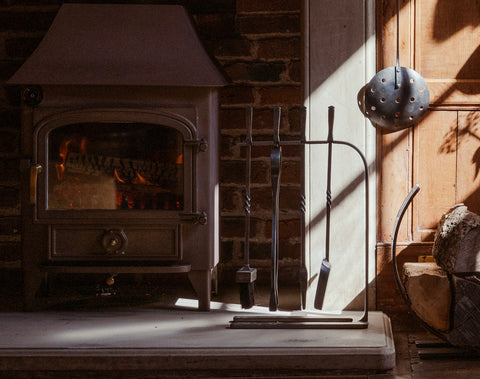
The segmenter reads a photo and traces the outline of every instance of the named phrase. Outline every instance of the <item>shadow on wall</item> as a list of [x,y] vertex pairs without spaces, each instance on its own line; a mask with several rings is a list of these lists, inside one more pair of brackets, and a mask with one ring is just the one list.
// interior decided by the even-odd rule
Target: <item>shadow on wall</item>
[[[436,41],[445,41],[462,29],[469,26],[478,26],[479,24],[480,3],[476,0],[458,0],[454,1],[448,0],[438,0],[435,8],[434,23],[433,36]],[[455,16],[455,20],[461,20],[461,23],[445,23],[444,16],[445,15]]]
[[[470,26],[475,27],[480,24],[480,3],[476,0],[461,0],[454,2],[447,0],[438,0],[435,10],[434,19],[433,39],[439,42],[449,39],[462,29]],[[458,132],[458,144],[465,135],[476,136],[475,132],[477,121],[480,117],[479,114],[472,112],[467,123],[462,129],[457,131],[457,125],[451,128],[444,138],[444,143],[440,148],[440,153],[452,153],[456,150],[457,134]],[[465,63],[456,75],[456,79],[463,79],[480,78],[480,45]],[[363,183],[363,176],[359,173],[336,197],[336,202],[340,203],[346,199],[357,187]],[[452,86],[439,96],[435,103],[440,104],[452,94],[457,88]],[[402,132],[388,148],[389,153],[403,140],[408,137],[408,132]],[[325,217],[325,209],[322,209],[312,220],[310,227],[313,228]],[[471,204],[478,203],[478,211],[480,211],[480,192],[471,195],[465,202]],[[480,148],[473,153],[471,163],[477,165],[477,174],[480,169]],[[469,86],[460,88],[466,93],[471,94],[480,93],[480,86]],[[336,57],[336,67],[340,67],[349,57]],[[324,78],[316,78],[320,86],[334,72],[328,72]],[[445,14],[461,22],[445,23]],[[379,129],[379,132],[383,134],[391,133],[392,131]],[[376,168],[374,163],[369,168],[369,172],[374,172]],[[352,47],[351,51],[355,51],[360,46]],[[410,1],[406,0],[401,6],[407,5]]]
[[[466,173],[473,176],[466,179],[473,183],[480,180],[480,112],[476,111],[467,111],[458,117],[456,122],[452,123],[444,137],[444,142],[437,151],[441,154],[458,154],[458,150],[466,151],[469,156],[471,155],[470,159],[457,163],[460,165],[474,167]],[[469,210],[480,215],[480,188],[477,188],[465,198],[457,199],[457,202],[462,202],[467,206]],[[462,145],[466,145],[464,149]]]

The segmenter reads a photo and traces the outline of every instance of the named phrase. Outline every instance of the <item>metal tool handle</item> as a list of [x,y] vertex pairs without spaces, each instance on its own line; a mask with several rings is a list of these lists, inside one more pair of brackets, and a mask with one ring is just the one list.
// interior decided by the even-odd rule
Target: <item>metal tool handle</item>
[[326,200],[326,234],[325,257],[329,261],[330,243],[330,217],[332,200],[331,189],[331,180],[332,158],[333,133],[334,115],[335,110],[334,106],[329,106],[328,111],[328,134],[327,139],[328,143],[327,162],[327,177]]
[[334,107],[329,105],[328,112],[328,129],[327,144],[328,148],[327,157],[327,171],[326,206],[326,223],[325,246],[325,257],[322,262],[319,273],[317,284],[317,288],[314,301],[314,307],[317,309],[322,309],[325,296],[331,266],[329,261],[330,241],[330,221],[331,199],[331,176],[333,135],[334,113]]
[[246,138],[246,176],[245,199],[244,209],[245,213],[245,235],[244,258],[244,266],[249,268],[249,247],[250,225],[251,199],[250,187],[251,179],[251,162],[252,140],[253,109],[253,106],[247,106],[245,115],[246,119],[246,127],[247,131]]
[[274,117],[273,136],[273,144],[275,145],[279,145],[280,141],[280,132],[281,112],[281,108],[280,106],[276,106],[275,108],[274,106]]
[[399,89],[399,79],[401,71],[400,60],[399,55],[400,33],[400,19],[399,21],[400,13],[399,0],[396,0],[396,56],[395,77],[395,89]]
[[271,149],[271,172],[272,194],[272,236],[271,259],[271,290],[269,308],[270,311],[278,311],[278,276],[279,236],[279,191],[281,172],[281,147],[279,143],[279,135],[281,111],[281,107],[274,107],[274,126],[273,137],[274,143]]
[[[306,229],[305,222],[306,212],[305,178],[305,144],[301,143],[301,157],[301,191],[300,208],[301,212],[300,216],[301,218],[300,222],[301,230],[301,246],[300,259],[299,280],[299,284],[301,296],[301,308],[306,309],[306,295],[308,283],[308,272],[306,266],[306,253],[305,249]],[[306,140],[306,108],[303,107],[300,115],[301,137],[302,142]]]

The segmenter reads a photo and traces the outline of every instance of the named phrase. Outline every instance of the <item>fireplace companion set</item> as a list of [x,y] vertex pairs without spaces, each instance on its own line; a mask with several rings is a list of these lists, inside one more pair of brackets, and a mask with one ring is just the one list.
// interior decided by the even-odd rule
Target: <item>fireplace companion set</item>
[[103,273],[113,276],[122,273],[187,273],[198,296],[200,310],[209,310],[212,274],[218,261],[218,113],[217,88],[228,82],[203,49],[188,15],[182,6],[80,4],[65,4],[37,49],[10,80],[9,84],[23,86],[22,140],[22,171],[23,256],[26,309],[34,309],[38,292],[45,277],[55,273]]

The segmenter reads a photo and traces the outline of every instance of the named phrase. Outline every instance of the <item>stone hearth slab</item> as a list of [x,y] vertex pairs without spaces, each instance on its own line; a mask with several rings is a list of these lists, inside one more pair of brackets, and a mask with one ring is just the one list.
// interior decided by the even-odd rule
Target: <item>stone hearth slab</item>
[[[0,370],[233,370],[348,370],[388,370],[395,366],[395,351],[389,317],[380,312],[369,312],[369,328],[336,330],[324,329],[304,329],[260,330],[230,329],[229,324],[235,315],[267,313],[265,308],[255,307],[248,312],[235,305],[213,303],[211,312],[201,312],[185,307],[177,307],[173,309],[143,309],[94,312],[90,311],[70,312],[0,313]],[[276,312],[281,315],[290,314],[322,314],[317,312]],[[352,311],[341,314],[357,318],[361,315]]]

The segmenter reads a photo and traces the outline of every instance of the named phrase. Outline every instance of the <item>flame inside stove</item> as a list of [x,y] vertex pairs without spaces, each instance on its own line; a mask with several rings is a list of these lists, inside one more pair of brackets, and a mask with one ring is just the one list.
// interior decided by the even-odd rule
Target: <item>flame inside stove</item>
[[137,172],[136,175],[136,176],[132,181],[133,184],[152,185],[153,185],[153,183],[144,178],[144,177]]
[[56,165],[56,171],[58,180],[61,181],[63,177],[65,170],[65,164],[68,154],[68,148],[72,140],[64,140],[61,144],[59,148],[59,156],[60,160]]
[[122,179],[118,173],[117,169],[114,169],[114,176],[117,182],[125,184],[126,182],[126,181]]
[[[182,194],[184,157],[180,144],[176,151],[172,149],[161,149],[155,146],[156,150],[145,156],[139,153],[132,147],[124,151],[117,147],[104,149],[103,141],[98,143],[80,133],[69,133],[58,138],[53,153],[58,157],[55,166],[55,174],[58,182],[52,187],[51,204],[57,204],[58,209],[146,209],[179,210],[183,209],[183,198]],[[74,197],[74,202],[70,201]]]
[[86,145],[87,147],[87,138],[85,137],[83,137],[80,142],[79,151],[82,154],[86,154],[87,150]]

